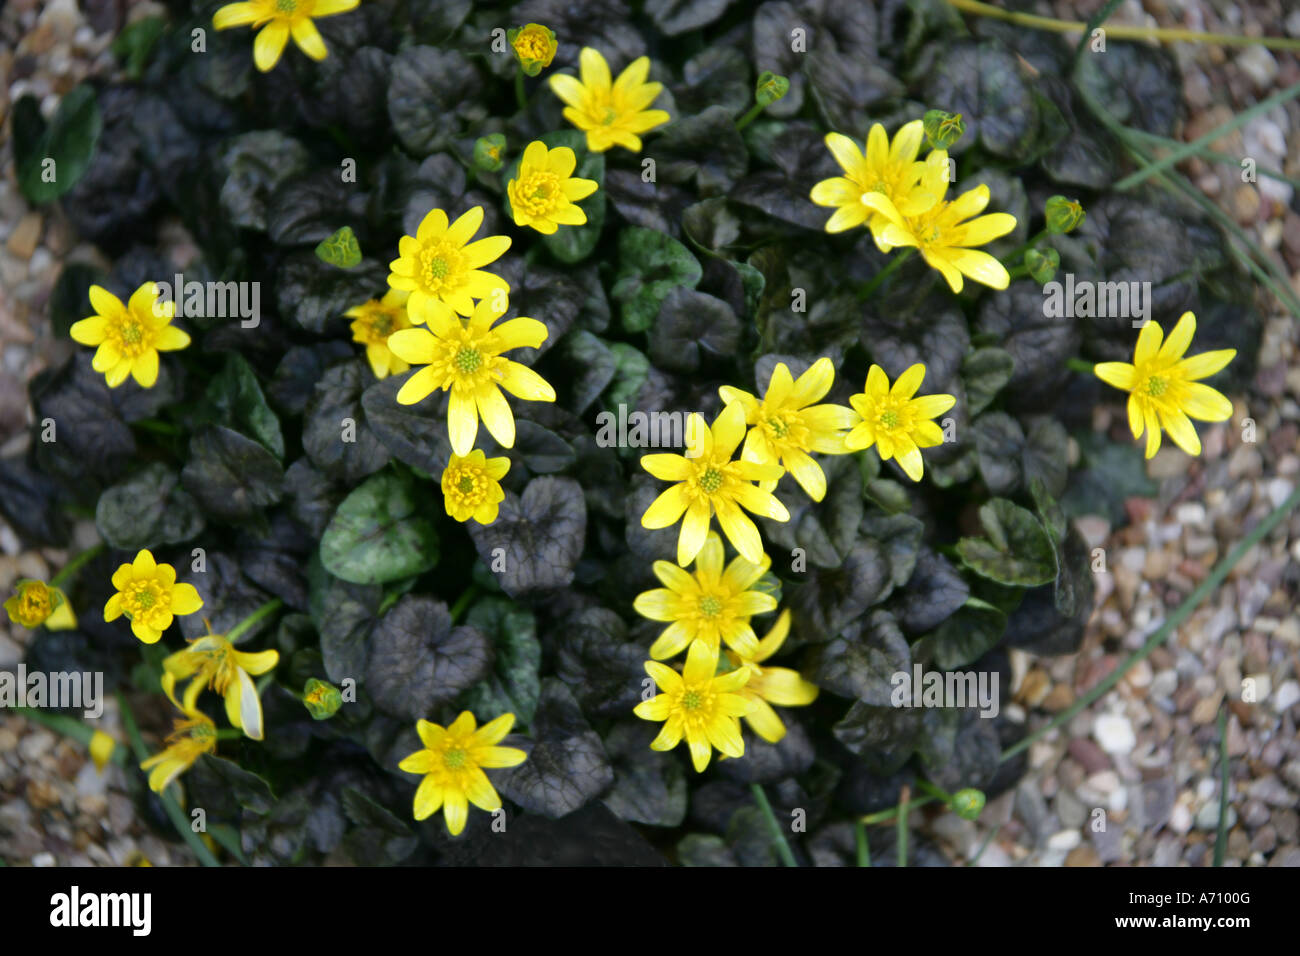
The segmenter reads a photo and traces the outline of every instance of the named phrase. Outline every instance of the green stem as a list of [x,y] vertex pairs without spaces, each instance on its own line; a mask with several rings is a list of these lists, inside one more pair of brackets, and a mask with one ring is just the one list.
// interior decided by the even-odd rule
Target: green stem
[[1004,761],[1025,750],[1050,731],[1066,723],[1112,689],[1130,669],[1150,655],[1157,647],[1166,642],[1202,602],[1221,585],[1231,570],[1247,552],[1272,531],[1300,501],[1300,485],[1287,498],[1253,528],[1173,612],[1142,646],[1088,692],[1046,724],[1004,751],[1001,758]]
[[735,127],[738,132],[742,131],[760,115],[765,108],[762,104],[756,103],[736,122]]
[[65,564],[63,568],[58,571],[49,583],[51,587],[56,587],[76,573],[81,567],[105,550],[105,544],[100,542],[84,550]]
[[[1173,149],[1186,145],[1184,141],[1149,133],[1143,130],[1126,127],[1127,134],[1158,148]],[[1202,149],[1196,154],[1203,159],[1239,167],[1241,162],[1245,157],[1240,157],[1214,150]],[[1258,175],[1291,185],[1293,188],[1300,189],[1300,180],[1270,169],[1257,167],[1256,171]]]
[[855,837],[857,856],[857,865],[860,867],[871,867],[870,853],[867,835],[865,825],[860,819],[855,824]]
[[788,867],[794,867],[798,866],[790,847],[786,839],[782,828],[776,819],[771,806],[761,785],[754,783],[751,787],[755,800],[766,820],[772,835],[776,843],[777,851],[784,865]]
[[131,425],[160,434],[169,435],[179,435],[183,434],[183,429],[175,425],[154,419],[140,419],[130,423]]
[[[898,811],[898,807],[892,807],[885,810],[863,816],[859,819],[863,824],[870,825],[893,821]],[[910,803],[910,808],[915,809],[937,801],[932,797],[928,796]]]
[[1218,717],[1218,727],[1220,747],[1220,781],[1221,791],[1219,805],[1219,815],[1213,859],[1213,867],[1222,867],[1226,848],[1229,781],[1228,760],[1226,739],[1227,729],[1227,707],[1221,705]]
[[1075,50],[1073,61],[1076,67],[1088,45],[1094,30],[1102,26],[1123,0],[1108,0],[1105,6],[1089,20],[1084,29]]
[[1051,235],[1046,227],[1000,260],[1004,266],[1010,271],[1021,264],[1020,260],[1024,253]]
[[477,584],[471,583],[467,589],[460,595],[455,603],[450,610],[451,620],[453,624],[457,623],[474,598],[479,594],[480,590]]
[[[157,795],[173,825],[203,866],[221,866],[209,849],[192,829],[180,805],[170,793],[164,792]],[[121,718],[137,757],[142,763],[149,755],[133,714],[124,694],[119,691],[118,696]]]
[[521,66],[518,66],[516,72],[514,82],[514,87],[518,110],[525,111],[528,105],[528,98],[525,89],[525,75]]
[[974,866],[982,856],[986,849],[995,838],[1002,824],[998,823],[985,838],[976,854],[966,864],[966,866]]
[[265,603],[240,622],[225,635],[227,641],[234,643],[236,639],[263,619],[283,606],[283,601],[277,598]]
[[905,785],[902,789],[898,808],[897,831],[897,839],[898,867],[907,867],[908,831],[908,823],[910,792],[910,788]]
[[1022,264],[1008,270],[1009,281],[1013,281],[1019,278],[1025,277],[1030,274],[1027,266]]
[[[47,713],[38,709],[26,707],[16,707],[12,709],[25,718],[71,738],[88,748],[96,730],[83,721],[67,715],[56,713]],[[125,766],[127,753],[125,748],[116,742],[110,759],[120,766]]]
[[1095,373],[1095,369],[1094,364],[1083,359],[1075,357],[1066,358],[1066,366],[1071,370],[1090,375]]
[[868,300],[880,284],[893,273],[898,270],[901,266],[914,252],[914,248],[908,247],[893,257],[890,262],[871,279],[860,287],[857,296],[859,303]]
[[953,796],[931,782],[923,778],[918,778],[917,783],[918,788],[946,804],[951,804]]

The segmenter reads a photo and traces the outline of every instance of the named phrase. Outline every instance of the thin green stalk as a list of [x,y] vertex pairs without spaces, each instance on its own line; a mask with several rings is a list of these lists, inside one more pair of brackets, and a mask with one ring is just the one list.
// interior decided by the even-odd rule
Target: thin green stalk
[[240,622],[225,635],[226,639],[232,643],[245,632],[254,626],[264,618],[273,613],[283,606],[283,601],[277,598],[265,603]]
[[458,622],[474,598],[479,594],[480,590],[477,584],[471,583],[467,589],[460,595],[450,610],[451,622],[454,624]]
[[1220,586],[1231,570],[1247,552],[1272,531],[1300,501],[1300,485],[1287,498],[1252,529],[1153,633],[1139,650],[1134,652],[1106,677],[1073,704],[1037,730],[1002,752],[1001,761],[1006,760],[1025,750],[1047,733],[1066,723],[1112,689],[1131,668],[1147,657],[1158,647],[1172,637],[1176,630],[1208,596]]
[[888,264],[859,289],[857,296],[859,302],[867,301],[885,279],[900,268],[903,263],[907,261],[915,250],[909,246],[893,257]]
[[782,828],[776,819],[771,806],[761,785],[756,783],[750,786],[755,800],[766,820],[772,835],[776,843],[777,851],[784,865],[788,867],[794,867],[798,866],[790,847],[786,839]]
[[104,543],[100,542],[84,550],[65,564],[54,576],[49,583],[51,587],[57,587],[72,576],[84,565],[106,549]]
[[[42,725],[72,739],[88,748],[95,732],[94,728],[74,717],[57,713],[48,713],[39,709],[24,707],[16,707],[12,709],[27,719]],[[121,767],[126,765],[127,751],[123,746],[116,742],[110,760]]]
[[1067,368],[1089,375],[1094,374],[1095,368],[1094,364],[1083,359],[1075,357],[1071,357],[1066,360]]
[[941,788],[929,781],[923,778],[917,778],[917,784],[918,788],[942,802],[946,804],[951,804],[953,797]]
[[736,122],[735,127],[738,132],[742,131],[760,115],[765,108],[762,104],[756,103]]
[[1024,243],[1005,256],[999,261],[1010,271],[1014,265],[1018,265],[1021,257],[1038,243],[1046,239],[1051,235],[1047,229],[1043,229]]
[[523,111],[527,110],[528,100],[525,88],[525,76],[522,67],[518,67],[515,74],[514,87],[518,110]]
[[982,856],[986,849],[995,838],[1000,830],[1002,824],[998,823],[985,838],[976,854],[964,865],[969,866],[974,866]]
[[855,824],[855,836],[857,865],[860,867],[871,867],[870,851],[865,824],[859,819]]
[[902,867],[907,867],[908,831],[908,823],[910,792],[910,788],[904,784],[901,791],[897,823],[897,866]]
[[[1184,141],[1149,133],[1136,128],[1126,127],[1128,135],[1141,140],[1155,147],[1163,149],[1173,149],[1185,145]],[[1241,160],[1245,158],[1209,149],[1201,149],[1197,154],[1201,159],[1240,167]],[[1255,171],[1260,176],[1291,185],[1293,188],[1300,189],[1300,180],[1270,169],[1257,166]]]
[[1124,0],[1108,0],[1104,7],[1087,22],[1075,50],[1074,57],[1074,62],[1076,66],[1088,46],[1093,31],[1102,26]]
[[1226,848],[1229,781],[1227,746],[1226,740],[1227,730],[1227,707],[1221,705],[1218,717],[1218,726],[1220,749],[1220,782],[1221,790],[1219,804],[1219,814],[1216,839],[1213,858],[1213,866],[1222,867]]
[[[191,828],[183,810],[173,796],[166,791],[158,796],[172,824],[204,866],[220,866],[214,855]],[[119,691],[118,696],[121,718],[137,757],[142,763],[149,755],[133,714],[124,694]]]
[[[893,821],[898,811],[897,807],[890,808],[860,817],[860,821],[865,825],[870,825]],[[910,806],[912,810],[937,801],[932,797],[928,796],[919,800],[911,801]]]

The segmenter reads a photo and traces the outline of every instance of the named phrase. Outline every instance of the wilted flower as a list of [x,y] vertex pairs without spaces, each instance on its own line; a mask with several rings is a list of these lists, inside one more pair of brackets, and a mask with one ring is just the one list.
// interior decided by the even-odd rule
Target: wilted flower
[[393,332],[412,327],[407,315],[406,302],[410,293],[402,290],[390,289],[381,300],[371,299],[346,311],[344,315],[354,320],[351,324],[353,341],[366,346],[366,357],[375,376],[380,379],[409,370],[409,365],[391,352],[387,346],[388,338]]
[[849,402],[861,420],[845,438],[846,447],[854,451],[869,448],[874,444],[882,460],[894,458],[913,481],[920,481],[923,474],[923,460],[919,449],[943,444],[943,431],[932,419],[952,408],[956,400],[953,395],[939,394],[914,397],[924,378],[926,367],[919,362],[904,370],[891,389],[886,373],[879,365],[870,366],[864,392],[853,395]]
[[250,0],[225,5],[218,9],[213,18],[214,29],[221,30],[238,26],[250,25],[255,29],[262,27],[254,41],[254,61],[259,71],[267,72],[277,64],[291,34],[296,45],[309,57],[318,61],[325,59],[329,53],[312,19],[339,14],[356,8],[361,0]]
[[112,576],[112,583],[117,592],[105,604],[104,620],[110,622],[125,614],[130,621],[133,633],[146,644],[156,643],[175,617],[197,612],[204,604],[193,584],[177,583],[174,566],[155,562],[150,550],[140,550],[133,563],[123,563]]
[[155,282],[144,282],[124,305],[119,299],[98,285],[92,285],[89,292],[90,302],[96,314],[72,324],[70,338],[83,345],[98,346],[92,364],[95,371],[104,374],[109,387],[120,386],[130,374],[141,387],[150,388],[156,383],[159,371],[159,352],[183,349],[191,343],[190,335],[170,324],[175,313],[175,301],[158,302],[160,291]]
[[576,154],[569,147],[559,147],[550,150],[539,140],[528,145],[521,159],[517,178],[508,182],[507,193],[516,226],[530,226],[542,234],[554,234],[560,225],[581,225],[587,222],[587,215],[575,202],[592,194],[598,187],[597,181],[572,177],[576,164]]
[[637,153],[642,145],[639,135],[671,120],[667,111],[646,109],[662,91],[662,84],[648,81],[649,57],[639,57],[626,67],[616,81],[612,81],[608,63],[597,50],[587,47],[580,52],[581,81],[570,75],[559,73],[549,76],[550,87],[566,105],[563,114],[575,127],[586,132],[588,149],[594,152],[605,152],[616,144]]
[[[250,739],[263,740],[263,715],[259,695],[251,677],[266,673],[277,665],[280,655],[274,650],[252,653],[239,651],[223,636],[210,633],[190,642],[188,647],[165,658],[163,662],[162,688],[172,702],[186,713],[194,711],[199,694],[208,687],[224,698],[227,716],[232,726],[242,730]],[[190,680],[182,702],[177,702],[174,693],[176,681]]]
[[505,500],[500,481],[510,469],[510,461],[506,456],[488,459],[480,449],[474,449],[465,457],[453,454],[441,477],[441,486],[446,512],[457,521],[464,522],[473,519],[484,525],[492,524],[499,514],[499,502]]
[[422,221],[415,237],[403,236],[399,242],[399,258],[390,262],[389,287],[411,292],[407,304],[408,316],[413,323],[427,323],[437,303],[443,303],[460,315],[469,316],[474,310],[474,300],[487,298],[499,291],[503,295],[509,292],[509,285],[501,278],[480,268],[498,259],[510,247],[511,239],[505,236],[490,236],[475,242],[469,242],[481,226],[484,215],[482,206],[475,206],[451,224],[442,209],[432,209]]
[[185,718],[174,721],[173,733],[165,740],[167,745],[164,750],[140,763],[141,770],[151,770],[148,780],[152,791],[161,794],[176,777],[188,770],[202,754],[215,752],[217,740],[217,730],[212,720],[200,712],[187,713]]

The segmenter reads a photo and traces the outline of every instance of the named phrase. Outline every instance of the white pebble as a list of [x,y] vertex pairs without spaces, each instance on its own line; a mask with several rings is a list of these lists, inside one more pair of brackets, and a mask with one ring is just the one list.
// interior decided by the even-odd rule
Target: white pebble
[[1279,686],[1271,702],[1275,710],[1280,714],[1286,711],[1300,700],[1300,684],[1295,680],[1287,680]]
[[1101,714],[1095,720],[1093,726],[1093,735],[1102,749],[1110,754],[1126,754],[1131,752],[1136,743],[1136,738],[1129,719],[1121,714]]
[[1048,848],[1057,851],[1069,851],[1080,845],[1082,838],[1080,831],[1076,829],[1066,829],[1053,834],[1047,841]]

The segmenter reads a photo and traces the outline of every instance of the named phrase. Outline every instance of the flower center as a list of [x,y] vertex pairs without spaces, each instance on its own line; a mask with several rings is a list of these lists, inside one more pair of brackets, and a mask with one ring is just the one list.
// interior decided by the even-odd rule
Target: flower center
[[785,438],[789,433],[790,429],[784,420],[778,417],[774,417],[768,419],[766,424],[776,438]]
[[522,178],[515,192],[515,201],[522,207],[523,211],[531,215],[542,215],[555,209],[561,196],[560,178],[554,173],[548,170],[534,172]]
[[522,33],[516,37],[514,48],[522,59],[537,60],[545,60],[547,53],[547,43],[543,36],[535,32]]
[[276,0],[276,11],[283,14],[291,14],[297,11],[297,0]]
[[469,475],[464,475],[458,480],[457,487],[460,493],[467,495],[471,493],[475,487],[475,481],[473,477]]
[[1168,389],[1168,383],[1165,379],[1158,376],[1153,376],[1147,379],[1146,388],[1149,395],[1153,397],[1158,397],[1164,394]]
[[447,769],[452,770],[459,770],[466,766],[468,759],[466,751],[460,748],[454,748],[446,751],[444,755],[444,764]]
[[703,702],[701,695],[693,689],[685,691],[681,698],[681,705],[684,709],[692,711],[699,709]]
[[900,423],[900,418],[897,410],[889,409],[882,413],[879,417],[880,424],[887,429],[894,429],[898,427]]
[[611,106],[606,106],[604,112],[603,117],[601,121],[603,125],[608,126],[614,123],[619,117],[618,111]]
[[133,582],[123,594],[123,610],[132,621],[135,615],[147,613],[156,607],[166,609],[169,605],[169,597],[162,592],[153,582]]
[[707,595],[702,598],[699,606],[701,611],[705,616],[714,617],[718,615],[722,610],[723,606],[722,601],[716,597],[711,595]]
[[458,371],[465,374],[470,374],[478,370],[482,364],[482,356],[479,350],[468,346],[461,346],[457,352],[453,362]]
[[722,473],[717,469],[713,467],[708,467],[698,481],[700,487],[708,494],[713,494],[719,489],[722,483],[723,479]]

